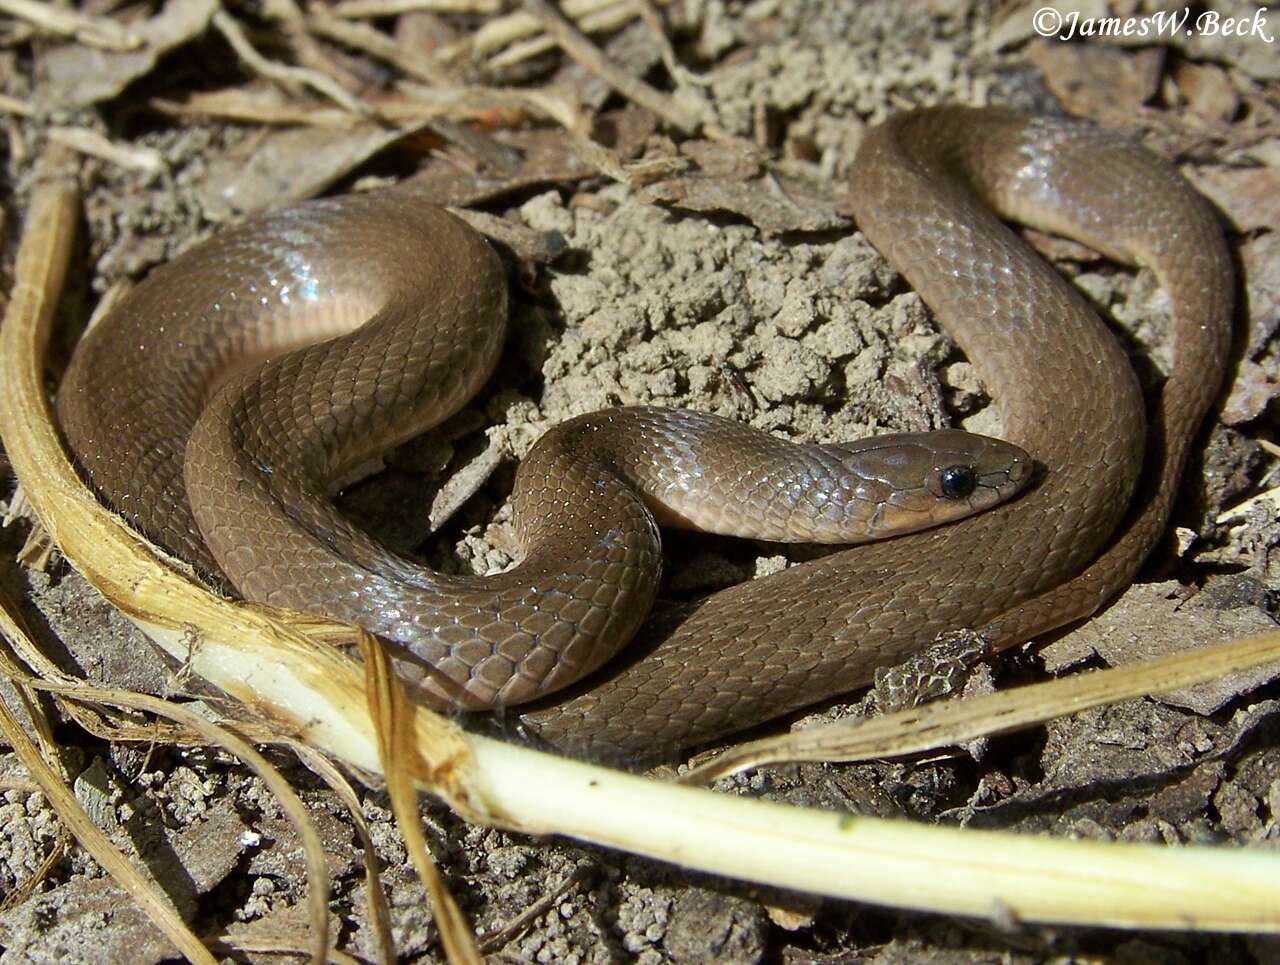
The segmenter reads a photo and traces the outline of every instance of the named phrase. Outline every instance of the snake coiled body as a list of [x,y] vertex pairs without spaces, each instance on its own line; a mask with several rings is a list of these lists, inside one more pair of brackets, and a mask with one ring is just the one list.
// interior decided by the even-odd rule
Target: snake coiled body
[[551,428],[520,465],[512,498],[513,520],[524,553],[519,565],[493,576],[443,575],[387,550],[337,513],[328,496],[386,448],[448,417],[474,394],[493,369],[505,330],[506,277],[492,248],[462,221],[404,191],[392,190],[315,202],[233,226],[159,269],[128,294],[79,344],[59,396],[60,422],[84,472],[113,507],[154,541],[251,600],[347,620],[379,634],[417,695],[438,707],[483,710],[512,706],[554,692],[598,667],[633,635],[653,603],[662,567],[657,520],[762,539],[856,542],[942,523],[988,507],[1021,489],[1032,468],[1027,454],[1005,443],[957,432],[886,436],[840,445],[801,446],[711,415],[634,406],[583,415]]
[[[720,592],[627,649],[628,663],[568,701],[525,716],[527,724],[553,743],[586,751],[637,755],[723,734],[748,723],[868,684],[876,667],[894,665],[952,629],[979,629],[997,651],[1090,614],[1131,581],[1165,526],[1191,442],[1221,384],[1229,345],[1234,283],[1227,246],[1214,210],[1169,165],[1122,138],[1079,123],[996,110],[940,108],[904,114],[869,132],[853,165],[853,196],[858,226],[922,296],[965,352],[998,402],[1007,438],[1027,449],[1046,471],[1038,485],[1015,501],[942,529],[846,551]],[[998,219],[998,215],[1078,239],[1113,258],[1150,267],[1171,295],[1174,362],[1155,409],[1141,503],[1130,507],[1148,434],[1134,371],[1086,299]]]
[[[326,496],[378,452],[456,411],[490,374],[499,350],[506,287],[488,245],[450,216],[395,193],[318,203],[230,229],[152,275],[82,342],[59,395],[59,417],[81,467],[107,500],[153,539],[208,574],[224,573],[245,597],[356,620],[385,637],[420,694],[436,704],[475,709],[521,703],[594,673],[573,697],[522,715],[543,739],[576,751],[646,756],[707,739],[865,683],[876,666],[895,662],[949,629],[983,629],[998,647],[1087,614],[1128,581],[1164,526],[1190,439],[1221,379],[1230,310],[1230,264],[1212,211],[1175,173],[1143,151],[1079,124],[952,109],[908,114],[869,134],[853,173],[859,225],[922,294],[998,396],[1009,439],[1028,450],[1043,470],[1025,497],[945,527],[845,551],[709,597],[598,669],[640,625],[657,589],[660,551],[654,518],[770,539],[862,540],[889,529],[907,532],[993,506],[1027,481],[1021,451],[959,434],[798,450],[707,417],[640,408],[587,415],[555,428],[519,469],[513,500],[526,557],[517,568],[494,577],[440,576],[391,554],[336,514]],[[1151,484],[1118,537],[1142,469],[1146,430],[1141,393],[1123,352],[1081,296],[997,219],[996,213],[1077,237],[1114,256],[1154,267],[1174,296],[1175,369],[1162,394]],[[266,351],[300,341],[298,322],[333,338],[263,362]],[[708,502],[692,483],[704,476],[731,479],[737,488]],[[959,465],[973,476],[958,499],[942,481]],[[744,499],[780,482],[760,505]]]

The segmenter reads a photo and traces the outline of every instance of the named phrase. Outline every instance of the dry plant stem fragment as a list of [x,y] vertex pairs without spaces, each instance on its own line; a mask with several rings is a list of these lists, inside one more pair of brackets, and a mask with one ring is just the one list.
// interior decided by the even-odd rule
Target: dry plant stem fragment
[[212,23],[219,30],[246,65],[256,72],[287,87],[296,86],[309,87],[353,114],[367,116],[375,112],[362,104],[330,77],[315,70],[279,64],[269,61],[255,50],[248,40],[239,24],[222,9],[213,15]]
[[692,132],[698,125],[698,119],[669,96],[658,91],[638,78],[634,77],[610,63],[601,50],[583,36],[545,0],[525,0],[526,5],[547,31],[566,52],[583,66],[603,79],[632,102],[648,108],[679,130],[686,133]]
[[143,44],[143,39],[112,20],[87,16],[60,6],[35,0],[0,0],[0,11],[29,22],[52,33],[73,36],[83,43],[108,50],[123,51],[135,49]]
[[797,761],[853,762],[913,755],[958,746],[976,739],[1016,731],[1059,717],[1133,698],[1157,694],[1216,679],[1280,659],[1280,634],[1270,634],[1105,671],[1081,673],[1046,683],[1025,686],[980,697],[932,703],[880,717],[796,731],[739,745],[680,776],[682,783],[701,784],[754,767]]

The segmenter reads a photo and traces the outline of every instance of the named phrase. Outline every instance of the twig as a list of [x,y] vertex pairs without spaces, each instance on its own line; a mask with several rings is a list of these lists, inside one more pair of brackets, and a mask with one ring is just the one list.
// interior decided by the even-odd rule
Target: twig
[[473,930],[456,902],[427,847],[418,805],[418,795],[414,777],[424,763],[416,738],[413,707],[391,665],[387,650],[370,633],[359,631],[360,649],[365,662],[368,711],[375,724],[380,762],[383,768],[389,802],[409,855],[430,898],[436,923],[448,961],[457,965],[483,965]]
[[[211,950],[232,960],[282,960],[289,961],[306,956],[308,951],[295,931],[281,933],[274,930],[265,934],[256,931],[251,940],[226,929],[203,937]],[[331,948],[327,954],[324,965],[365,965],[365,960]]]
[[580,865],[556,888],[548,892],[500,929],[492,934],[484,936],[480,941],[480,950],[486,954],[492,954],[503,948],[530,927],[535,920],[551,908],[573,889],[586,880],[589,870],[587,866]]
[[677,59],[674,48],[665,30],[659,11],[653,0],[636,0],[639,16],[648,29],[654,42],[657,46],[664,65],[674,81],[679,85],[689,84],[706,87],[710,82],[684,67]]
[[83,154],[95,157],[124,168],[154,174],[163,172],[166,167],[162,155],[155,149],[133,145],[116,144],[94,130],[80,127],[51,127],[48,131],[49,139]]
[[1280,634],[1179,652],[1165,657],[1101,671],[1094,671],[972,698],[931,703],[867,720],[860,719],[786,734],[741,744],[680,776],[680,783],[696,785],[745,770],[770,764],[801,761],[850,762],[912,755],[964,744],[978,738],[1002,734],[1092,708],[1223,678],[1226,674],[1263,663],[1250,661],[1244,652],[1251,642],[1274,661]]
[[6,95],[0,94],[0,112],[26,117],[30,117],[34,115],[34,111],[32,107],[24,101]]
[[1255,495],[1222,511],[1215,519],[1216,523],[1223,524],[1237,520],[1244,519],[1254,506],[1265,502],[1269,504],[1265,511],[1274,514],[1280,507],[1280,488],[1274,488]]
[[143,46],[145,42],[142,37],[112,19],[92,17],[64,7],[56,7],[38,0],[0,0],[0,12],[30,23],[48,32],[64,36],[70,36],[87,45],[114,51],[129,51]]
[[393,39],[383,32],[366,24],[338,17],[321,5],[313,5],[308,11],[307,26],[314,33],[389,63],[410,77],[434,85],[453,86],[456,80],[432,58],[413,55],[407,52]]
[[427,11],[446,13],[467,13],[494,14],[501,10],[500,0],[347,0],[335,5],[331,11],[333,16],[345,18],[369,18],[399,15],[406,12]]
[[545,0],[525,0],[525,6],[570,57],[586,69],[599,77],[629,100],[650,110],[681,132],[689,134],[699,127],[700,121],[693,111],[639,79],[625,72],[609,61],[595,44],[590,41]]
[[[540,20],[526,11],[517,11],[502,17],[491,20],[470,36],[442,52],[443,57],[462,59],[484,55],[537,34],[542,30]],[[574,21],[584,33],[615,29],[626,24],[637,15],[635,0],[563,0],[560,13]],[[545,50],[554,45],[548,38],[538,38]]]
[[[482,87],[429,88],[413,81],[402,81],[397,86],[413,96],[382,101],[378,107],[378,116],[388,123],[406,125],[443,117],[464,121],[491,117],[497,111],[510,111],[521,116],[527,114],[530,106],[528,99],[520,96],[521,92]],[[148,103],[156,111],[173,116],[208,116],[259,124],[300,125],[319,127],[349,127],[361,118],[341,109],[271,102],[239,89],[193,95],[188,101],[181,103],[158,98]]]
[[343,90],[358,89],[361,82],[350,70],[344,70],[335,62],[335,58],[325,51],[309,31],[307,20],[294,0],[263,0],[262,9],[263,15],[278,22],[283,29],[298,65],[328,77]]
[[366,906],[378,953],[378,965],[388,965],[395,960],[395,946],[388,903],[380,878],[380,868],[375,845],[362,809],[360,801],[351,785],[337,767],[326,757],[313,747],[297,741],[291,741],[288,746],[308,768],[325,782],[344,804],[348,811],[362,850],[366,876]]
[[250,44],[239,24],[224,10],[219,10],[213,15],[212,22],[244,63],[253,71],[290,89],[298,87],[308,87],[331,100],[346,110],[361,117],[369,117],[376,112],[362,103],[328,76],[312,69],[280,64],[267,60]]
[[[147,103],[149,107],[161,114],[177,117],[209,117],[250,124],[347,128],[360,121],[361,117],[339,108],[309,106],[305,103],[289,104],[274,103],[237,91],[220,91],[193,95],[185,103],[155,97]],[[413,117],[434,116],[426,108],[416,110]],[[389,116],[384,108],[380,113],[385,119]]]

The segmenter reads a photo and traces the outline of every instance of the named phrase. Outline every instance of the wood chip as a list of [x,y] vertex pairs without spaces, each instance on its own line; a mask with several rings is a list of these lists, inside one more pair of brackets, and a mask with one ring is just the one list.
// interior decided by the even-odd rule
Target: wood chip
[[1181,62],[1174,69],[1173,78],[1178,90],[1195,113],[1208,120],[1220,123],[1229,123],[1239,111],[1240,99],[1226,72],[1216,65]]

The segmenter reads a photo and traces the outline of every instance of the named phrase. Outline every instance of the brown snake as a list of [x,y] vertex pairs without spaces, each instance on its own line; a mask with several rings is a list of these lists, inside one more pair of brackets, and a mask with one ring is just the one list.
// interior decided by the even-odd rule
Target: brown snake
[[[245,597],[356,621],[384,636],[427,701],[473,709],[525,702],[589,675],[639,628],[656,591],[661,552],[653,518],[762,538],[849,542],[965,516],[1007,498],[1027,480],[1018,450],[958,433],[802,449],[703,415],[639,408],[588,414],[553,428],[520,467],[512,499],[525,559],[495,577],[441,576],[390,553],[338,515],[326,497],[353,469],[461,407],[491,372],[501,343],[506,283],[492,250],[456,219],[405,196],[387,193],[315,203],[228,229],[152,274],[82,341],[59,393],[59,419],[81,466],[106,500],[152,539],[209,574],[224,573]],[[1225,243],[1212,209],[1169,166],[1129,143],[1081,124],[949,107],[905,114],[868,133],[852,171],[857,223],[924,298],[997,396],[1008,436],[1043,468],[1023,497],[946,526],[840,552],[704,598],[649,631],[565,698],[523,713],[525,725],[555,745],[590,753],[644,757],[720,735],[869,682],[872,670],[925,648],[940,632],[973,628],[996,650],[1089,614],[1130,581],[1164,528],[1191,440],[1223,378],[1234,287]],[[1123,351],[1083,298],[996,216],[1075,237],[1109,256],[1150,266],[1173,296],[1174,368],[1159,394],[1145,485],[1138,487],[1147,429],[1140,389]]]

